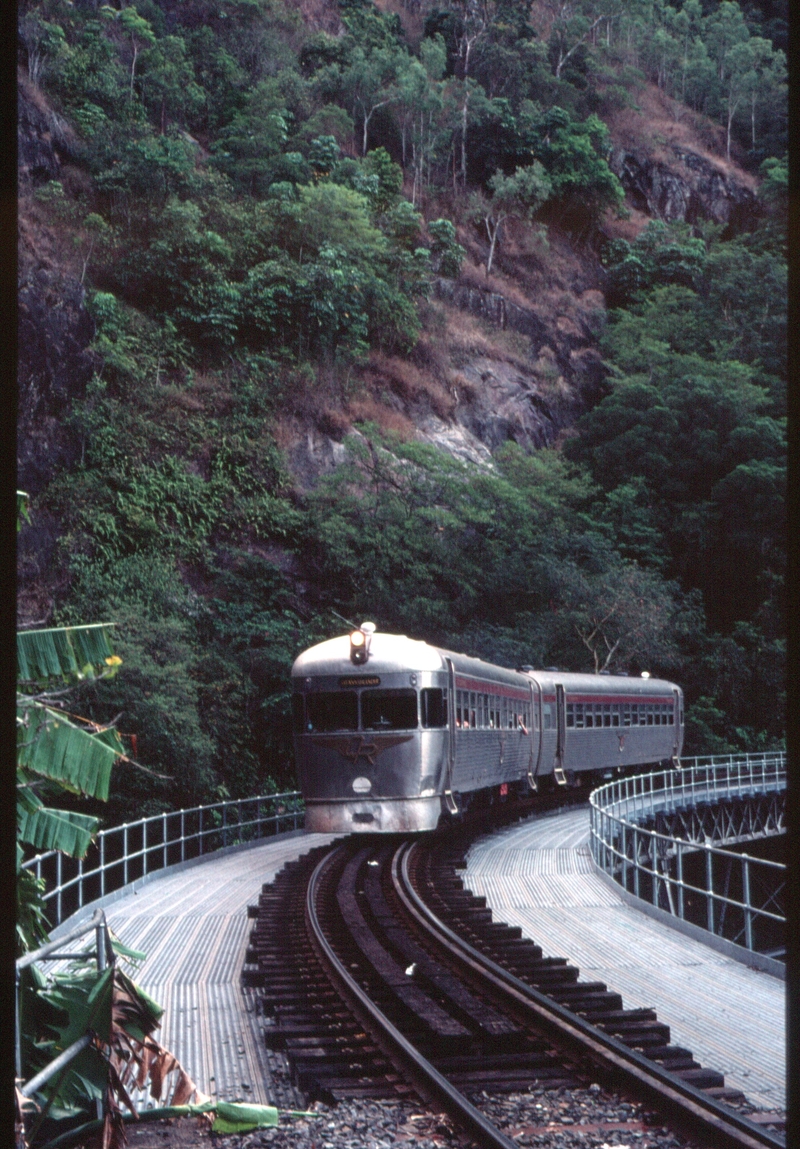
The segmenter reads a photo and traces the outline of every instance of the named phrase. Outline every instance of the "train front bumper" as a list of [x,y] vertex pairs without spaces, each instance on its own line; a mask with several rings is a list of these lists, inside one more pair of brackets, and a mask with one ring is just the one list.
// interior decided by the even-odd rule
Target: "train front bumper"
[[306,800],[305,826],[306,832],[341,833],[403,833],[434,830],[438,823],[442,808],[441,796],[437,795],[421,798],[375,799],[327,801]]

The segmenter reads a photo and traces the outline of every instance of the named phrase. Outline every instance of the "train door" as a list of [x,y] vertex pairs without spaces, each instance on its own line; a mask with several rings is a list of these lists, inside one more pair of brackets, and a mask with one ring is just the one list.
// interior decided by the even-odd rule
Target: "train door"
[[681,735],[681,710],[680,691],[677,689],[673,689],[673,737],[672,760],[674,766],[679,769],[681,765],[679,754]]
[[554,778],[559,786],[567,786],[567,780],[564,769],[564,762],[566,731],[565,693],[563,684],[556,684],[556,705],[557,741],[554,768]]
[[456,697],[454,664],[448,656],[446,662],[448,670],[448,683],[449,691],[447,757],[446,771],[444,787],[444,797],[449,812],[453,815],[457,814],[458,807],[452,791],[452,787],[456,757]]
[[529,788],[533,791],[538,790],[537,777],[541,762],[543,735],[542,691],[540,683],[532,679],[530,681],[531,699],[531,744],[527,778]]

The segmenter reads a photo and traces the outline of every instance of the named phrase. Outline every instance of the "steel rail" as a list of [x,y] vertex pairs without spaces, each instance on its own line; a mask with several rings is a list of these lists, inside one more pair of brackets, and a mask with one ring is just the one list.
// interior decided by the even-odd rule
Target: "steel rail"
[[558,1043],[567,1045],[573,1053],[588,1058],[607,1074],[613,1073],[616,1083],[623,1079],[633,1091],[646,1093],[651,1101],[671,1111],[692,1124],[692,1131],[711,1138],[715,1149],[785,1149],[785,1141],[715,1100],[545,995],[504,969],[461,938],[436,916],[413,887],[409,871],[409,860],[420,844],[405,842],[395,853],[392,863],[392,878],[395,891],[405,910],[419,926],[451,955],[462,968],[466,968],[521,1007],[538,1028],[542,1028]]
[[335,848],[322,859],[313,872],[307,888],[305,918],[310,939],[319,959],[337,989],[364,1024],[366,1019],[378,1042],[391,1052],[391,1060],[401,1066],[417,1087],[438,1099],[453,1118],[472,1133],[480,1144],[495,1149],[518,1149],[516,1143],[500,1131],[474,1106],[414,1047],[373,1002],[340,960],[326,937],[318,916],[316,906],[318,893],[327,870],[347,848],[343,845]]

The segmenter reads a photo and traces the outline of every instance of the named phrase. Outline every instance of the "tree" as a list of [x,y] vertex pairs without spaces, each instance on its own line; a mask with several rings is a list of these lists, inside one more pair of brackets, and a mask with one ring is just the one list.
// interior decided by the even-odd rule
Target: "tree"
[[486,278],[490,275],[496,246],[503,223],[509,216],[520,215],[530,219],[548,198],[551,190],[551,183],[543,167],[537,160],[526,168],[518,167],[512,176],[504,176],[502,172],[496,172],[489,182],[492,193],[491,200],[479,192],[472,198],[471,206],[473,215],[483,219],[490,245],[486,266]]
[[252,195],[264,195],[270,183],[274,159],[278,156],[287,139],[288,121],[285,100],[276,81],[269,79],[260,82],[249,91],[243,107],[219,133],[212,150],[214,164],[231,177],[233,181]]
[[159,39],[145,54],[145,69],[141,79],[141,93],[143,102],[157,118],[160,132],[164,134],[171,121],[176,121],[185,126],[195,118],[203,105],[205,94],[203,90],[195,81],[192,63],[188,56],[185,41],[179,36],[166,36]]
[[398,48],[376,48],[370,52],[365,52],[360,46],[356,46],[351,53],[349,65],[342,76],[342,82],[353,109],[353,115],[362,121],[361,153],[366,156],[367,150],[369,124],[376,111],[396,100],[399,94],[397,84],[399,60]]
[[149,21],[139,14],[134,6],[115,10],[109,5],[104,5],[101,11],[104,17],[114,21],[122,36],[130,45],[131,54],[130,77],[130,88],[129,93],[131,102],[134,98],[134,86],[137,60],[142,49],[156,42],[156,36]]
[[665,667],[674,662],[677,654],[675,588],[666,583],[654,572],[645,570],[634,563],[611,563],[599,572],[567,566],[559,571],[559,613],[591,655],[594,674],[606,670],[611,666],[627,667],[633,663],[645,669],[655,665]]
[[550,43],[556,79],[561,79],[563,68],[604,22],[610,28],[611,22],[619,17],[622,6],[619,0],[549,0],[545,6],[550,17]]

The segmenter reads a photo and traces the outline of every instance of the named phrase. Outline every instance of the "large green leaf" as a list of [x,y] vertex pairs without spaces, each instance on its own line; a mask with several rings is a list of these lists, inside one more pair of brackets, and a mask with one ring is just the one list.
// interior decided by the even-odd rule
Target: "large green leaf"
[[94,734],[71,723],[62,713],[37,703],[18,706],[18,763],[23,769],[43,776],[79,793],[103,800],[108,798],[111,769],[114,763],[124,752],[121,740],[116,731],[106,729],[101,735]]
[[224,1102],[219,1100],[214,1106],[216,1116],[211,1130],[217,1134],[240,1133],[248,1132],[257,1128],[274,1127],[278,1125],[278,1110],[271,1106]]
[[40,683],[55,678],[75,678],[113,667],[118,661],[111,646],[109,630],[113,624],[99,623],[91,625],[23,631],[17,633],[18,674],[21,682]]
[[18,804],[17,815],[17,840],[30,844],[39,851],[58,850],[72,857],[81,858],[85,855],[98,827],[97,819],[87,815],[42,806],[37,810],[31,811]]

